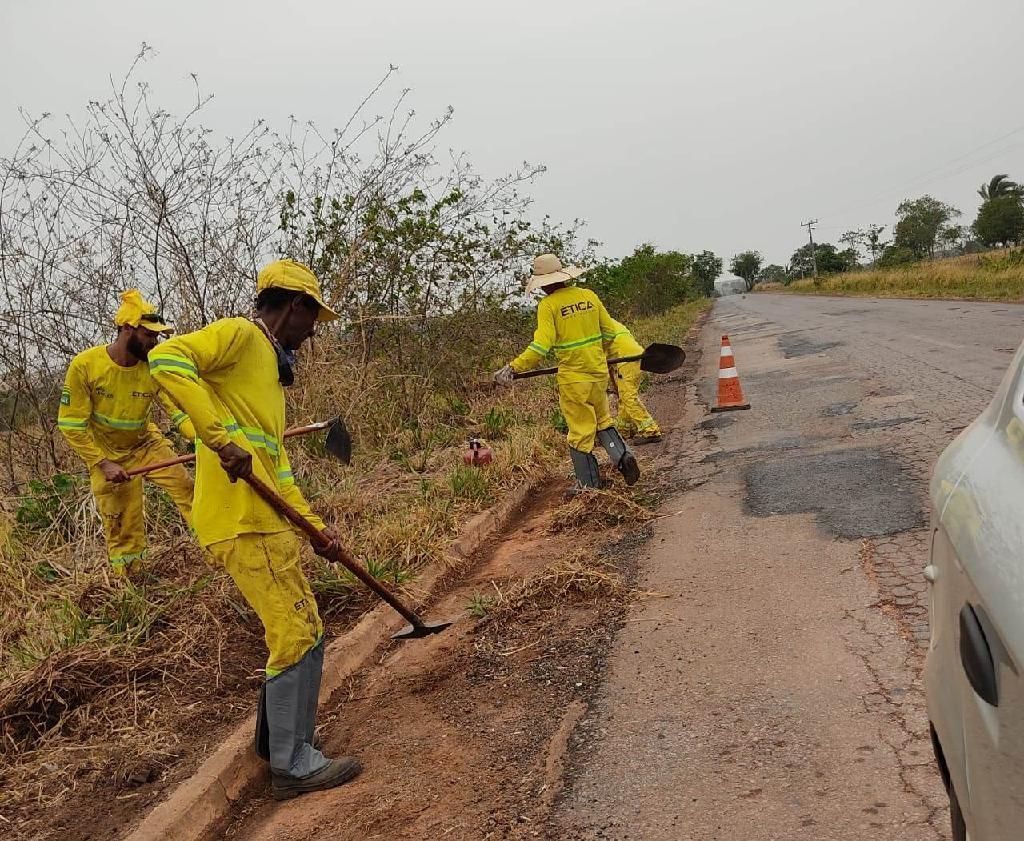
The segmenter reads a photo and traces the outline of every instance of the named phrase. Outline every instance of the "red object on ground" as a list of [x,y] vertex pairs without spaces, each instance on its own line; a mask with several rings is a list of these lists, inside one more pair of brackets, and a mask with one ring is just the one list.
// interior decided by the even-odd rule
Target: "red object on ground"
[[464,464],[472,466],[484,466],[490,464],[493,458],[493,454],[491,449],[484,445],[480,439],[475,437],[470,439],[469,444],[469,448],[464,454]]

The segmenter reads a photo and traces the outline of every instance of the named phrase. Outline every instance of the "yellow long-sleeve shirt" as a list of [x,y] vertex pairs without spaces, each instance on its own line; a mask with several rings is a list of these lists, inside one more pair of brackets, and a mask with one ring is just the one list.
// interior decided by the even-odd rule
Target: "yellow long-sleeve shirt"
[[627,357],[642,354],[644,349],[626,327],[616,320],[612,319],[614,327],[610,336],[604,336],[604,347],[608,359]]
[[150,370],[155,381],[190,415],[198,436],[193,526],[203,547],[249,533],[271,534],[289,530],[290,524],[263,500],[242,480],[232,484],[215,451],[232,442],[253,454],[253,473],[276,489],[295,508],[320,529],[325,524],[313,514],[294,481],[290,463],[282,443],[285,426],[285,393],[278,380],[277,357],[270,342],[257,325],[245,318],[222,319],[198,331],[167,340],[150,353]]
[[516,372],[522,373],[539,366],[552,350],[558,361],[558,381],[563,383],[597,381],[607,376],[606,358],[603,346],[604,337],[613,335],[617,323],[610,316],[597,295],[590,290],[574,287],[565,287],[554,291],[540,300],[537,311],[537,324],[532,343],[510,364]]
[[106,345],[88,348],[72,359],[67,372],[58,410],[58,427],[71,446],[90,469],[104,459],[119,462],[129,458],[132,452],[145,444],[162,439],[161,431],[150,418],[154,398],[160,400],[174,423],[186,438],[195,439],[195,433],[191,421],[165,394],[159,391],[145,362],[129,367],[120,366],[110,358]]

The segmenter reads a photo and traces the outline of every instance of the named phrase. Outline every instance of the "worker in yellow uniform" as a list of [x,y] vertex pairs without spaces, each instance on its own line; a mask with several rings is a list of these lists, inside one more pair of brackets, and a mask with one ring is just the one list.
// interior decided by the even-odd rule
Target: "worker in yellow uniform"
[[[294,352],[314,333],[315,323],[338,318],[323,301],[318,280],[308,268],[289,259],[271,263],[258,273],[255,317],[224,318],[196,332],[167,340],[149,357],[152,376],[192,418],[198,436],[194,528],[200,542],[227,571],[262,623],[269,652],[261,703],[268,730],[273,797],[283,799],[340,785],[357,775],[362,768],[355,758],[327,759],[314,745],[314,731],[323,660],[323,628],[313,593],[300,565],[301,540],[288,522],[241,480],[252,474],[270,486],[319,529],[326,526],[313,514],[296,483],[283,441],[285,426],[285,386],[292,385]],[[332,560],[340,549],[335,530],[326,529],[332,544],[319,554]]]
[[585,273],[580,268],[564,266],[556,255],[544,254],[534,258],[533,273],[526,286],[527,293],[542,289],[544,296],[538,304],[536,330],[532,341],[522,354],[494,374],[495,381],[502,384],[512,383],[515,373],[523,373],[540,365],[551,351],[558,360],[557,381],[560,407],[568,427],[567,438],[578,488],[600,488],[598,465],[592,451],[597,440],[630,486],[639,479],[640,472],[635,458],[614,426],[607,399],[608,373],[603,338],[612,335],[616,324],[595,292],[568,284]]
[[[643,374],[640,361],[610,364],[609,371],[615,391],[618,396],[618,416],[615,424],[621,432],[639,445],[659,442],[663,439],[660,427],[640,399],[640,387]],[[614,327],[611,334],[604,337],[605,354],[610,359],[642,355],[644,349],[625,326],[613,319]]]
[[[152,420],[151,411],[154,399],[159,399],[184,437],[194,439],[194,430],[186,414],[157,389],[148,369],[147,357],[170,328],[136,288],[124,292],[114,319],[119,331],[113,344],[91,347],[72,358],[60,397],[58,428],[89,469],[91,487],[102,521],[109,559],[115,572],[126,575],[139,569],[145,558],[147,546],[144,518],[142,477],[129,477],[127,470],[176,457],[172,446]],[[146,477],[167,492],[185,520],[190,523],[193,489],[193,481],[183,466],[177,465],[150,472]]]

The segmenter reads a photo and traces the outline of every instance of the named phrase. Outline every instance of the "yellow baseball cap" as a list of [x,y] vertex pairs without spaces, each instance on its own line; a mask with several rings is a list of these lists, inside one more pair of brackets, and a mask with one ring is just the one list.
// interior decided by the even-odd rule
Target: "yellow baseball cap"
[[173,332],[173,328],[164,322],[163,316],[159,314],[155,306],[146,301],[138,289],[133,288],[122,292],[120,306],[115,314],[114,321],[116,325],[137,327],[141,326],[150,331],[160,334]]
[[314,274],[307,266],[288,259],[282,259],[273,262],[264,267],[257,276],[257,292],[270,288],[279,288],[303,293],[314,299],[320,308],[316,321],[323,322],[337,320],[339,315],[324,302],[319,281]]

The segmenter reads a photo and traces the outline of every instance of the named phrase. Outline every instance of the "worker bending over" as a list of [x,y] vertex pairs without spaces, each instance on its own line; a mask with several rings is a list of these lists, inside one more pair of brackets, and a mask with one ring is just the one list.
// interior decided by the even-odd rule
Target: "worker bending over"
[[585,272],[573,266],[563,267],[559,258],[552,254],[543,254],[533,260],[533,273],[526,286],[527,293],[541,289],[544,294],[538,305],[536,330],[532,341],[524,352],[493,375],[500,384],[511,384],[515,373],[523,373],[539,365],[552,350],[558,361],[557,382],[560,408],[568,426],[567,438],[578,488],[600,488],[598,465],[592,451],[597,440],[604,447],[614,465],[623,475],[627,484],[632,485],[640,478],[640,472],[635,458],[614,426],[607,399],[608,373],[603,343],[605,337],[612,337],[617,326],[594,291],[567,285]]
[[[141,477],[129,477],[127,470],[176,457],[176,452],[150,417],[154,398],[159,399],[182,434],[191,441],[195,433],[187,415],[158,390],[145,361],[162,336],[172,330],[136,288],[124,292],[114,319],[119,331],[113,344],[95,346],[76,355],[70,363],[60,398],[57,427],[89,469],[91,488],[102,521],[109,560],[116,573],[126,575],[139,570],[145,558],[147,545],[144,517],[144,491]],[[147,473],[147,478],[167,492],[188,524],[191,520],[193,480],[180,464]]]
[[[615,425],[624,435],[640,445],[662,441],[661,429],[640,398],[640,388],[642,377],[641,362],[637,361],[609,365],[609,374],[612,379],[613,388],[618,396],[618,415]],[[612,359],[642,355],[644,349],[625,326],[613,319],[614,329],[610,338],[606,337],[604,344],[607,357]]]
[[[362,768],[355,758],[327,759],[313,744],[323,660],[323,628],[313,593],[300,565],[301,541],[288,522],[241,480],[252,474],[271,487],[319,529],[325,528],[297,488],[283,440],[285,425],[284,387],[293,384],[292,355],[314,333],[315,323],[338,318],[323,302],[319,282],[309,268],[286,259],[267,265],[258,275],[255,318],[224,318],[198,331],[166,341],[149,359],[153,377],[191,417],[198,433],[194,527],[200,542],[227,571],[263,624],[268,653],[264,691],[273,797],[283,799],[340,785],[356,776]],[[330,560],[340,551],[336,532],[326,529],[332,544],[319,553]]]

